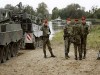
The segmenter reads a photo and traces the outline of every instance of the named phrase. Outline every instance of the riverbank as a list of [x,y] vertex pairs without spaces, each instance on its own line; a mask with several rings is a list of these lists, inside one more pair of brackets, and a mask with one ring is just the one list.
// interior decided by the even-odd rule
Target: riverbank
[[42,48],[39,48],[35,50],[20,50],[18,56],[13,58],[5,63],[1,64],[0,65],[0,75],[99,75],[100,73],[100,61],[95,59],[97,58],[97,52],[95,50],[91,49],[90,48],[87,52],[87,58],[82,60],[75,60],[74,51],[73,46],[71,46],[69,54],[70,58],[69,59],[65,59],[64,50],[63,37],[62,39],[63,35],[62,36],[63,32],[62,31],[57,33],[56,34],[52,41],[51,42],[52,47],[54,55],[57,57],[55,58],[50,57],[50,53],[49,53],[48,49],[46,50],[47,54],[47,58],[44,58],[43,52]]
[[[87,42],[87,49],[91,49],[98,50],[100,49],[100,26],[99,25],[95,25],[95,27],[94,25],[90,31],[89,35],[88,33]],[[61,32],[57,32],[51,41],[54,45],[55,44],[59,45],[62,44],[60,45],[64,44],[63,35],[63,30],[59,31]]]

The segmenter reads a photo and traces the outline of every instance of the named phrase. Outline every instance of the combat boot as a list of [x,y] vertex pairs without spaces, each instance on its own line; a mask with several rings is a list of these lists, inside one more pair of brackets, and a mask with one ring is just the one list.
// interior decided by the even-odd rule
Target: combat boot
[[65,57],[66,59],[70,58],[68,54],[69,53],[65,53]]
[[53,54],[52,50],[49,50],[51,55],[51,57],[57,57]]
[[83,59],[87,58],[86,57],[86,54],[84,54]]
[[45,49],[44,51],[43,49],[44,54],[44,58],[47,58],[46,53]]
[[75,55],[75,60],[78,60],[77,55]]
[[87,57],[83,56],[83,60],[84,59]]
[[79,55],[79,60],[82,60],[82,55]]
[[86,51],[85,49],[83,59],[87,58],[86,57]]
[[44,58],[47,58],[46,54],[45,56],[44,54]]
[[80,58],[79,56],[79,60],[82,60],[81,56]]

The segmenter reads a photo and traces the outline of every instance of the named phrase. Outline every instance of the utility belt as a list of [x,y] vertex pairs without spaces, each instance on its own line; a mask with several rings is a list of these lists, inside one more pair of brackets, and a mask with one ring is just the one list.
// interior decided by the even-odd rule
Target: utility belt
[[45,35],[47,36],[43,36],[43,40],[45,38],[49,38],[49,35]]

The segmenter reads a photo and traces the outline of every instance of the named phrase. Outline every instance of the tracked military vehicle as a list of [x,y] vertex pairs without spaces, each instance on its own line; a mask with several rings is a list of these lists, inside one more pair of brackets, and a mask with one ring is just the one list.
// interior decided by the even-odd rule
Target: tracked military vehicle
[[[12,57],[17,55],[18,51],[20,48],[24,48],[24,49],[26,48],[31,49],[29,48],[36,49],[34,48],[38,47],[42,46],[42,41],[41,43],[42,39],[41,40],[42,36],[42,31],[40,31],[41,25],[41,19],[38,18],[33,16],[33,15],[28,14],[25,12],[22,11],[24,10],[21,10],[19,6],[20,11],[19,9],[19,12],[15,12],[11,10],[4,9],[0,9],[0,62],[2,62],[2,63],[6,61],[7,60],[8,60]],[[21,3],[18,5],[21,6]]]
[[17,19],[13,20],[11,17],[11,11],[9,10],[4,9],[0,9],[0,62],[4,62],[8,59],[9,59],[17,54],[19,46],[19,42],[20,43],[22,39],[23,33],[21,26],[17,21]]

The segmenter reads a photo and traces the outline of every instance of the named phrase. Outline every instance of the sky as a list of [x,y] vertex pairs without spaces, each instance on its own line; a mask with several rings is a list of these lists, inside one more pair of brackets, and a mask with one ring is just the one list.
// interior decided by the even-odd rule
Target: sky
[[43,2],[48,6],[47,10],[48,8],[49,13],[52,13],[52,9],[55,7],[58,7],[60,9],[64,8],[68,5],[74,3],[76,3],[83,7],[85,7],[86,12],[87,11],[90,10],[92,6],[98,6],[99,9],[100,7],[100,0],[0,0],[0,8],[4,7],[6,4],[10,4],[14,6],[18,4],[20,2],[22,2],[23,5],[28,5],[32,6],[35,11],[36,9],[37,8],[39,3]]

